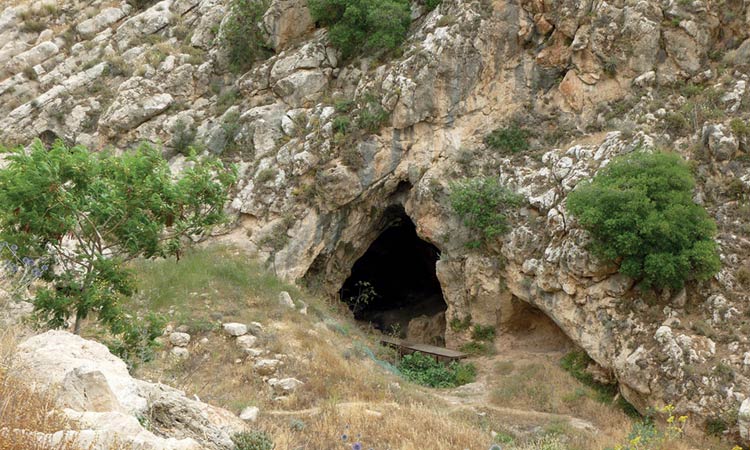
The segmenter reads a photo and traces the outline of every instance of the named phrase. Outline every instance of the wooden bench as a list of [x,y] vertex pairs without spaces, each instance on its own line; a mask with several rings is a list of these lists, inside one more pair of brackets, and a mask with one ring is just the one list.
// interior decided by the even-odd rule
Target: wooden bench
[[385,336],[380,339],[381,345],[387,346],[396,349],[401,355],[419,352],[434,357],[437,362],[451,362],[466,358],[468,355],[462,352],[425,344],[412,343],[399,339]]

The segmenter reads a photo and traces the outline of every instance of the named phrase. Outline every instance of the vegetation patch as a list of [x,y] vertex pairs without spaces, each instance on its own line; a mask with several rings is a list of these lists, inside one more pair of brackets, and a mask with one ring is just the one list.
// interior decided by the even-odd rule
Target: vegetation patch
[[268,8],[269,0],[231,0],[229,7],[229,16],[221,31],[220,41],[227,53],[230,69],[235,73],[242,73],[248,70],[254,62],[270,55],[271,49],[266,45],[263,33],[258,24],[261,23],[264,14]]
[[313,19],[322,26],[329,28],[329,41],[342,52],[343,59],[347,59],[359,53],[368,54],[379,53],[396,49],[405,39],[411,21],[409,1],[404,0],[310,0],[308,4]]
[[476,369],[474,365],[455,362],[444,364],[437,361],[432,357],[418,352],[409,355],[405,355],[401,360],[397,367],[403,376],[410,381],[425,386],[436,388],[450,388],[473,382],[476,377]]
[[500,151],[505,154],[513,154],[527,151],[530,147],[528,140],[529,135],[527,131],[515,124],[506,127],[502,127],[493,131],[485,137],[485,144],[492,149]]
[[469,179],[452,183],[450,187],[450,203],[454,211],[462,220],[467,227],[479,234],[478,239],[471,240],[467,245],[474,248],[478,247],[484,243],[507,232],[509,227],[506,216],[508,209],[521,205],[522,197],[503,186],[493,177]]
[[261,431],[252,431],[250,432],[245,432],[237,433],[232,436],[232,441],[235,445],[237,450],[274,450],[274,443],[270,436],[266,433]]
[[[13,253],[26,256],[23,264],[36,267],[37,276],[48,284],[36,290],[33,302],[37,314],[52,328],[64,327],[69,317],[74,318],[74,332],[79,333],[82,321],[91,315],[96,317],[116,339],[111,348],[126,359],[148,352],[155,337],[160,334],[161,319],[151,314],[136,318],[121,306],[123,301],[135,293],[134,279],[124,264],[138,257],[155,258],[181,254],[183,237],[200,233],[224,220],[223,207],[236,174],[215,160],[197,161],[178,178],[174,178],[159,149],[144,145],[119,157],[105,152],[92,152],[81,146],[69,148],[59,140],[48,148],[37,139],[26,151],[23,147],[6,151],[8,166],[0,171],[0,241],[8,242]],[[65,236],[75,240],[77,247],[72,251],[66,248]]]
[[653,287],[658,289],[667,287],[678,289],[691,280],[704,281],[709,279],[721,268],[715,238],[716,226],[703,208],[692,201],[695,182],[689,167],[679,155],[659,152],[655,153],[637,152],[615,159],[598,173],[592,181],[580,184],[568,197],[567,205],[582,226],[590,232],[593,239],[591,250],[604,260],[619,264],[619,272],[640,281],[644,289]]
[[628,415],[632,417],[641,417],[636,409],[621,396],[618,396],[617,386],[613,384],[608,385],[597,382],[586,369],[593,361],[584,351],[573,351],[564,356],[560,362],[560,366],[569,373],[576,379],[593,390],[595,394],[594,398],[601,403],[608,404],[612,404],[615,397],[617,405]]

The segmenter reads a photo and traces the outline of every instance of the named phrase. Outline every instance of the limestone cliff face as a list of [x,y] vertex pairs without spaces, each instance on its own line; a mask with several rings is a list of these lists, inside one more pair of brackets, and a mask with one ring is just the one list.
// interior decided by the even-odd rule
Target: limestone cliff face
[[[223,0],[166,0],[140,11],[124,3],[96,1],[89,5],[45,0],[6,8],[0,15],[0,136],[5,143],[58,137],[94,148],[130,145],[140,141],[162,142],[177,168],[184,160],[173,151],[187,128],[206,150],[239,163],[243,177],[230,207],[237,218],[235,234],[287,279],[314,284],[334,293],[347,277],[352,266],[389,222],[388,206],[401,205],[417,227],[418,236],[441,249],[437,271],[448,307],[446,321],[471,315],[478,322],[502,327],[513,321],[521,301],[540,308],[619,382],[623,394],[639,408],[670,402],[702,419],[721,418],[747,435],[743,413],[737,426],[736,410],[750,393],[746,291],[741,278],[748,252],[747,210],[741,205],[750,190],[749,135],[735,124],[746,123],[750,112],[747,83],[750,60],[750,10],[746,2],[664,1],[490,1],[446,0],[433,12],[414,2],[413,23],[401,55],[386,62],[365,58],[346,63],[327,43],[325,30],[315,30],[304,0],[274,0],[262,23],[275,54],[238,78],[229,75],[223,53],[214,40],[228,8]],[[655,145],[670,147],[694,162],[700,183],[695,197],[717,218],[724,269],[712,281],[651,301],[615,270],[595,260],[585,249],[587,237],[564,208],[567,193],[616,155]],[[446,190],[451,180],[476,175],[496,176],[526,197],[529,203],[514,215],[512,232],[482,252],[465,248],[468,233],[449,209]],[[483,144],[485,134],[514,119],[534,131],[531,153],[501,157]],[[375,132],[358,131],[345,138],[336,133],[335,118],[370,108],[388,112],[388,121]],[[341,114],[333,107],[336,99],[355,99],[355,112]],[[447,345],[459,345],[468,337],[447,327]]]

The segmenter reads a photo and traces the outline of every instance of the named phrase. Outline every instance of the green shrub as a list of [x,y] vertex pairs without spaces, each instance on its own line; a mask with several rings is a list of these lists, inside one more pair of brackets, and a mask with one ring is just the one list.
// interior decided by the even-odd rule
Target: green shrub
[[468,330],[471,325],[472,318],[470,314],[461,319],[454,317],[450,322],[450,328],[454,331],[458,332]]
[[329,27],[329,38],[331,43],[341,51],[344,59],[349,58],[360,52],[365,53],[374,53],[392,50],[398,47],[405,39],[411,21],[409,1],[405,0],[310,0],[308,4],[313,19],[322,26]]
[[242,73],[249,69],[255,61],[267,57],[270,53],[270,49],[266,46],[263,33],[258,25],[269,6],[269,0],[231,0],[229,7],[229,16],[223,28],[219,40],[227,53],[230,69],[235,73]]
[[721,436],[728,428],[726,421],[720,417],[713,417],[706,420],[705,426],[705,430],[707,434],[714,436]]
[[507,127],[499,128],[493,131],[485,137],[485,142],[487,146],[493,149],[502,151],[504,153],[518,153],[529,149],[528,136],[528,132],[516,125],[512,125]]
[[709,280],[721,268],[714,236],[717,231],[714,222],[702,207],[692,202],[694,179],[687,164],[677,154],[638,152],[615,159],[597,174],[591,182],[583,183],[568,196],[567,207],[575,215],[582,226],[590,232],[593,239],[591,247],[593,252],[607,261],[619,262],[619,272],[642,282],[644,288],[681,288],[687,280]]
[[473,382],[476,377],[476,368],[471,364],[464,364],[456,362],[452,362],[447,365],[436,361],[433,357],[418,352],[404,356],[398,366],[399,371],[408,380],[421,385],[437,388],[449,388]]
[[365,107],[360,110],[358,119],[357,120],[357,125],[362,129],[370,133],[375,133],[389,120],[389,114],[376,99],[369,99],[366,104]]
[[332,124],[334,132],[339,133],[345,134],[349,131],[351,126],[351,122],[348,116],[336,116],[333,121]]
[[664,116],[665,130],[668,132],[679,135],[689,131],[690,129],[690,124],[688,120],[682,112],[669,112]]
[[501,185],[497,179],[488,177],[470,179],[450,184],[450,203],[452,208],[462,219],[464,224],[471,229],[480,233],[480,239],[471,241],[468,246],[476,247],[489,240],[505,233],[508,229],[506,214],[508,208],[520,205],[522,197]]
[[473,327],[472,333],[472,339],[476,341],[494,341],[496,332],[494,327],[490,326],[483,326],[478,324]]
[[426,7],[428,11],[432,11],[433,10],[442,3],[442,0],[425,0],[424,2]]
[[172,136],[171,143],[173,148],[179,153],[184,155],[188,155],[192,146],[195,142],[196,132],[195,128],[188,128],[184,121],[180,119],[176,121],[172,131]]
[[750,126],[747,122],[739,118],[735,118],[730,121],[730,126],[734,134],[740,138],[749,137],[750,135]]
[[236,447],[236,450],[273,450],[275,446],[271,438],[267,433],[260,431],[253,431],[249,432],[243,432],[237,433],[232,436],[232,440]]

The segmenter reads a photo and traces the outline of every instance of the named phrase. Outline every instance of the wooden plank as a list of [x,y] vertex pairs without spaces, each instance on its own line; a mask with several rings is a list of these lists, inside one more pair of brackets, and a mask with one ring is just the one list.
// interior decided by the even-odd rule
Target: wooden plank
[[381,344],[397,348],[403,353],[407,353],[418,352],[450,360],[454,360],[466,358],[468,355],[462,352],[456,351],[441,347],[434,346],[426,344],[414,344],[398,339],[386,336],[382,336],[380,340]]
[[440,347],[424,344],[410,344],[406,346],[413,350],[418,351],[422,353],[426,353],[448,358],[459,358],[466,357],[466,354],[461,352]]

